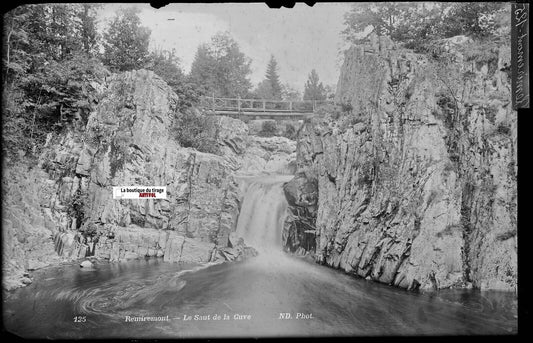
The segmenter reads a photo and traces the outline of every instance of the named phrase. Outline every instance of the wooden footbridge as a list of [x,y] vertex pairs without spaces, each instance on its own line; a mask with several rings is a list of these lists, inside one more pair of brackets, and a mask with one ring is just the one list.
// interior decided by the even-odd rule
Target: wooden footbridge
[[247,118],[248,119],[297,120],[308,118],[313,116],[317,113],[317,109],[327,104],[332,104],[334,101],[284,101],[261,99],[220,98],[216,97],[202,97],[201,102],[202,106],[210,113],[216,115],[224,115],[239,119]]

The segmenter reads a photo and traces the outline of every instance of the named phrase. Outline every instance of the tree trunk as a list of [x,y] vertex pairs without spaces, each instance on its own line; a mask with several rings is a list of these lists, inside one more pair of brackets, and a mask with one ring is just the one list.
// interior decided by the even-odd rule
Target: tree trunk
[[12,17],[11,20],[11,25],[10,30],[7,36],[6,45],[6,62],[5,77],[4,76],[5,83],[5,87],[7,84],[9,70],[10,56],[10,39],[12,35],[14,28],[14,17]]

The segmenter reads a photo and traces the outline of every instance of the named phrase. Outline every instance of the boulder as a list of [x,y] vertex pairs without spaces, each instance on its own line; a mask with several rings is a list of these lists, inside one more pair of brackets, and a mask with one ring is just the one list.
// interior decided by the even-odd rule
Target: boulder
[[31,284],[32,282],[32,280],[28,277],[23,277],[21,280],[21,282],[25,285]]
[[81,262],[80,265],[81,268],[89,268],[93,267],[93,263],[90,261],[88,260],[84,260],[86,261]]

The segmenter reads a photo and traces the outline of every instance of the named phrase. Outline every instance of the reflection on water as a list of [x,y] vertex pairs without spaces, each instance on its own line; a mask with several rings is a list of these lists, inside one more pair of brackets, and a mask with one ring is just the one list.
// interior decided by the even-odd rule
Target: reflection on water
[[[236,337],[382,335],[506,334],[517,332],[516,301],[514,293],[464,290],[449,290],[436,293],[418,294],[361,279],[282,253],[279,244],[280,227],[286,208],[280,184],[286,179],[265,178],[247,180],[245,197],[238,225],[238,233],[258,248],[260,255],[247,261],[203,266],[187,266],[163,262],[160,258],[117,263],[99,263],[91,270],[80,269],[77,265],[68,265],[40,270],[34,274],[35,281],[32,285],[7,294],[4,300],[4,322],[8,330],[24,337],[55,338],[112,338]],[[168,317],[169,321],[149,322],[126,322],[127,317]],[[82,316],[81,322],[75,322],[74,318]]]
[[[7,329],[25,337],[60,338],[140,337],[161,338],[175,337],[266,336],[384,335],[502,334],[516,332],[516,306],[513,293],[463,291],[448,291],[444,294],[417,294],[352,277],[331,269],[288,256],[271,262],[260,257],[243,262],[216,265],[186,273],[182,267],[155,259],[118,263],[98,263],[93,271],[85,271],[76,266],[65,266],[39,271],[34,284],[9,294],[4,303],[4,321]],[[169,322],[125,322],[126,316],[168,316]],[[183,320],[184,316],[211,316],[207,321]],[[312,314],[312,319],[295,319],[296,313]],[[235,314],[251,315],[251,320],[235,320]],[[229,316],[230,320],[212,320],[215,314]],[[86,322],[74,323],[74,316],[86,316]],[[280,313],[290,313],[293,319],[280,319]]]

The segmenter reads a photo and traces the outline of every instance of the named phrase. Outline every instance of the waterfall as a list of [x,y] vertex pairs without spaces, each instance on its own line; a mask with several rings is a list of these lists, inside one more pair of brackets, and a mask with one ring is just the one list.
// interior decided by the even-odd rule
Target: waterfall
[[246,244],[253,247],[258,251],[260,255],[280,255],[282,251],[282,238],[281,240],[283,226],[287,212],[288,205],[282,188],[283,184],[291,179],[293,175],[279,175],[275,176],[264,176],[244,178],[241,181],[241,185],[244,189],[244,196],[240,213],[237,225],[237,235],[243,238]]

